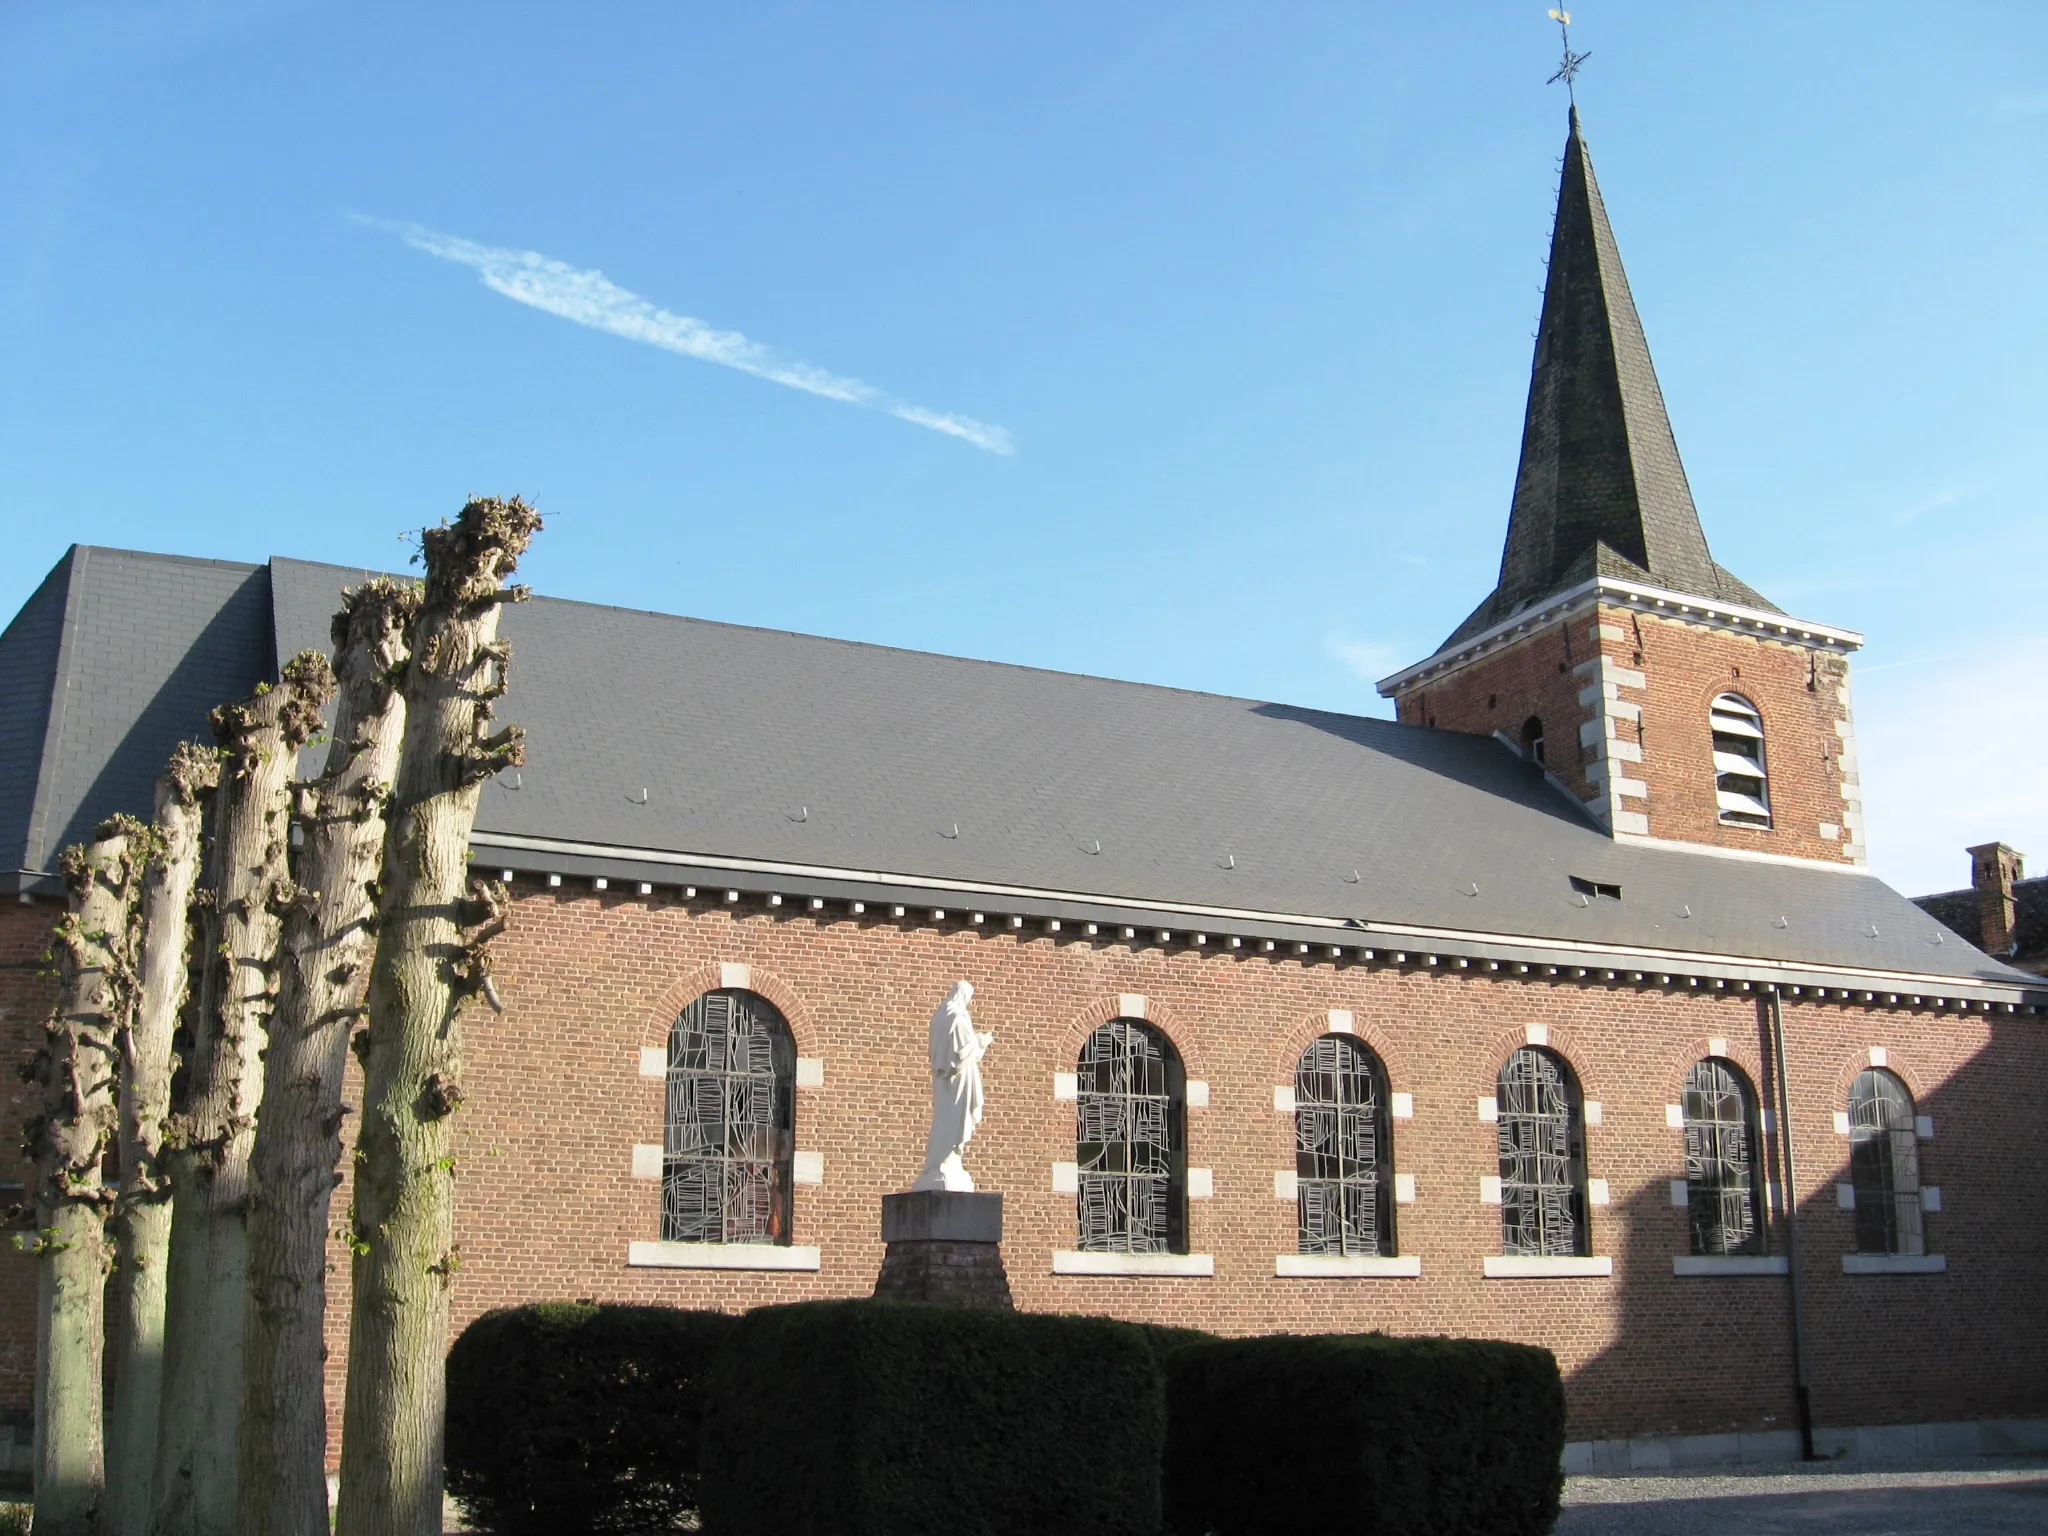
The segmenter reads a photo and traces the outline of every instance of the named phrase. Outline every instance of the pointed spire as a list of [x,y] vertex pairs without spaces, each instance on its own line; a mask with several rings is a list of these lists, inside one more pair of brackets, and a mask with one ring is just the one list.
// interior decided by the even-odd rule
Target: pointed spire
[[1690,594],[1768,607],[1762,598],[1713,562],[1685,474],[1647,346],[1573,105],[1526,415],[1521,458],[1497,589],[1446,643],[1483,630],[1543,597],[1600,573]]

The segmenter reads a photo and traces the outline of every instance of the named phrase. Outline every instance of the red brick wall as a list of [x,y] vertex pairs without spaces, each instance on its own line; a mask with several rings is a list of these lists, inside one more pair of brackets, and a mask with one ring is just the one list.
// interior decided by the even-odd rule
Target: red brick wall
[[[506,1016],[472,1015],[459,1122],[457,1327],[488,1308],[541,1298],[584,1298],[735,1308],[807,1296],[867,1294],[880,1265],[879,1197],[905,1186],[919,1165],[928,1102],[922,1064],[927,1017],[953,979],[974,980],[977,1023],[997,1035],[985,1069],[990,1114],[967,1158],[980,1186],[1006,1194],[1005,1262],[1020,1306],[1183,1323],[1230,1333],[1333,1329],[1482,1335],[1538,1342],[1556,1351],[1568,1377],[1573,1438],[1790,1427],[1788,1288],[1784,1278],[1676,1279],[1670,1260],[1687,1249],[1685,1212],[1670,1206],[1668,1181],[1683,1176],[1682,1135],[1664,1123],[1687,1069],[1717,1036],[1762,1088],[1757,1001],[1738,995],[1614,988],[1117,944],[1077,937],[899,923],[521,885],[497,966]],[[2036,1020],[1791,1004],[1786,1007],[1816,1410],[1823,1425],[2048,1414],[2048,1157],[2038,1127],[2048,1076]],[[659,1237],[659,1182],[631,1178],[630,1147],[662,1140],[663,1083],[638,1076],[638,1048],[661,1045],[680,1006],[717,980],[720,962],[741,962],[790,1021],[801,1055],[823,1059],[823,1087],[798,1091],[797,1146],[824,1154],[824,1185],[796,1189],[795,1241],[823,1249],[817,1275],[628,1269],[627,1244]],[[1190,1164],[1215,1170],[1216,1197],[1190,1203],[1191,1248],[1215,1255],[1214,1279],[1054,1277],[1051,1252],[1074,1245],[1074,1197],[1051,1192],[1051,1164],[1073,1159],[1073,1105],[1053,1099],[1053,1074],[1072,1070],[1081,1037],[1136,992],[1212,1099],[1188,1114]],[[1420,1279],[1277,1280],[1272,1261],[1295,1247],[1293,1204],[1273,1197],[1273,1172],[1292,1167],[1292,1121],[1272,1101],[1332,1008],[1348,1009],[1416,1114],[1393,1125],[1395,1166],[1418,1177],[1418,1201],[1396,1207],[1401,1250],[1422,1258]],[[1608,1181],[1613,1203],[1591,1212],[1594,1253],[1613,1256],[1613,1279],[1484,1280],[1480,1261],[1499,1250],[1499,1208],[1480,1203],[1479,1179],[1498,1171],[1494,1130],[1476,1109],[1530,1023],[1542,1023],[1604,1115],[1587,1133],[1590,1176]],[[1945,1276],[1845,1277],[1852,1218],[1834,1204],[1848,1149],[1832,1118],[1875,1044],[1937,1122],[1924,1177],[1944,1190],[1944,1212],[1929,1217],[1930,1248],[1950,1258]],[[34,1321],[25,1260],[8,1255],[0,1359],[23,1359]],[[335,1244],[330,1413],[338,1427],[348,1255]]]
[[1484,735],[1500,732],[1520,744],[1524,722],[1532,715],[1544,722],[1546,740],[1545,765],[1581,798],[1592,798],[1598,788],[1583,772],[1587,760],[1580,751],[1579,726],[1595,713],[1578,700],[1588,680],[1574,669],[1601,653],[1591,617],[1581,615],[1543,627],[1450,673],[1419,683],[1396,696],[1396,714],[1402,722]]
[[[1412,686],[1396,697],[1397,715],[1403,721],[1480,734],[1502,731],[1518,741],[1524,720],[1534,713],[1546,724],[1546,766],[1582,799],[1604,801],[1611,773],[1624,784],[1612,807],[1644,821],[1618,820],[1617,828],[1686,842],[1844,862],[1860,859],[1862,838],[1845,656],[1605,604],[1544,627],[1449,673]],[[1763,715],[1773,825],[1765,829],[1718,821],[1708,706],[1721,692],[1739,692]],[[1615,678],[1619,712],[1581,700]],[[1581,728],[1591,723],[1621,744],[1610,752],[1582,741]]]
[[[1485,1335],[1534,1341],[1556,1350],[1570,1383],[1573,1437],[1789,1427],[1792,1397],[1785,1280],[1674,1278],[1670,1258],[1688,1251],[1685,1211],[1670,1206],[1669,1180],[1683,1177],[1682,1136],[1664,1123],[1687,1070],[1717,1036],[1762,1089],[1755,998],[1565,985],[1116,944],[948,924],[943,928],[585,893],[522,887],[498,967],[507,1016],[471,1023],[460,1184],[458,1320],[523,1299],[584,1297],[734,1308],[807,1296],[867,1294],[880,1265],[879,1201],[918,1169],[928,1107],[921,1060],[928,1014],[955,978],[975,981],[977,1023],[997,1035],[985,1068],[990,1113],[967,1158],[980,1186],[1006,1194],[1005,1259],[1019,1306],[1189,1324],[1228,1333],[1330,1329]],[[2047,1303],[2033,1279],[2048,1257],[2048,1161],[2028,1118],[2048,1082],[2034,1021],[1787,1005],[1817,1408],[1824,1424],[2048,1413]],[[662,1044],[681,1004],[717,981],[717,962],[742,962],[790,1020],[801,1055],[824,1059],[824,1086],[798,1091],[797,1146],[824,1154],[824,1186],[797,1188],[794,1241],[823,1248],[818,1275],[627,1269],[627,1244],[659,1237],[659,1183],[630,1177],[631,1145],[661,1141],[663,1083],[637,1076],[637,1049]],[[1073,1159],[1073,1105],[1053,1099],[1053,1074],[1072,1070],[1082,1037],[1135,992],[1213,1097],[1188,1113],[1189,1164],[1215,1170],[1215,1198],[1190,1202],[1190,1248],[1215,1255],[1214,1279],[1062,1277],[1050,1273],[1053,1250],[1074,1247],[1074,1197],[1051,1192],[1051,1164]],[[1393,1125],[1396,1166],[1418,1176],[1418,1201],[1395,1208],[1401,1250],[1423,1258],[1417,1280],[1277,1280],[1273,1258],[1295,1250],[1294,1204],[1273,1197],[1273,1172],[1293,1167],[1292,1122],[1272,1100],[1332,1008],[1348,1009],[1416,1114]],[[1588,1133],[1590,1176],[1608,1180],[1613,1203],[1592,1213],[1594,1252],[1615,1258],[1614,1279],[1486,1281],[1480,1260],[1499,1249],[1499,1209],[1479,1202],[1479,1179],[1498,1171],[1495,1131],[1476,1111],[1528,1022],[1544,1023],[1604,1116]],[[1845,1277],[1853,1231],[1833,1199],[1848,1153],[1832,1122],[1871,1045],[1883,1045],[1938,1125],[1925,1174],[1947,1197],[1928,1230],[1953,1267],[1947,1276]]]

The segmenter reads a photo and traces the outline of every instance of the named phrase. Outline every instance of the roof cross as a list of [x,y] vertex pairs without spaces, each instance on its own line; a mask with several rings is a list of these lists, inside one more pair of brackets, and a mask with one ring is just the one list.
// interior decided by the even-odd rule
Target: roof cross
[[1569,24],[1572,18],[1568,10],[1552,9],[1547,14],[1559,24],[1563,40],[1563,59],[1558,69],[1546,83],[1553,84],[1562,82],[1567,85],[1568,98],[1575,107],[1574,80],[1581,66],[1590,57],[1590,53],[1573,53],[1569,43]]

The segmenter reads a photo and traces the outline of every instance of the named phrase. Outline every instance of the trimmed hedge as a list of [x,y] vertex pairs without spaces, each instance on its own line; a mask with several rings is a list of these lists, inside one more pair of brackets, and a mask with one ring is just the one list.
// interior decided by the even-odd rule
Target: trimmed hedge
[[697,1507],[697,1467],[705,1378],[713,1356],[738,1322],[725,1314],[636,1306],[552,1303],[494,1311],[474,1321],[455,1342],[447,1361],[446,1483],[472,1525],[507,1536],[668,1532]]
[[1173,1354],[1189,1345],[1216,1341],[1218,1336],[1198,1329],[1173,1325],[1142,1323],[1127,1324],[1143,1336],[1151,1348],[1155,1357],[1162,1365]]
[[709,1536],[1002,1536],[1157,1536],[1160,1516],[1159,1472],[1165,1437],[1164,1381],[1141,1331],[1109,1320],[857,1299],[758,1308],[743,1318],[712,1370],[703,1443],[702,1517]]
[[1435,1536],[1538,1536],[1551,1530],[1559,1509],[1565,1406],[1559,1369],[1549,1350],[1499,1342],[1369,1334],[1255,1338],[1190,1345],[1166,1356],[1170,1429],[1165,1466],[1166,1529],[1178,1536],[1294,1536],[1302,1530],[1362,1536],[1402,1533]]

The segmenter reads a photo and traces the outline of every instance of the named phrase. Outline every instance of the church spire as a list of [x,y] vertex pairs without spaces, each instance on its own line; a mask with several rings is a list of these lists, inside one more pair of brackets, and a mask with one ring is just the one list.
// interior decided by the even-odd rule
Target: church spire
[[1574,107],[1571,117],[1526,415],[1521,458],[1497,589],[1446,643],[1453,643],[1509,617],[1530,603],[1596,575],[1613,576],[1692,595],[1769,608],[1764,599],[1712,561]]

